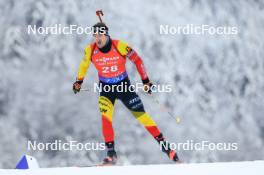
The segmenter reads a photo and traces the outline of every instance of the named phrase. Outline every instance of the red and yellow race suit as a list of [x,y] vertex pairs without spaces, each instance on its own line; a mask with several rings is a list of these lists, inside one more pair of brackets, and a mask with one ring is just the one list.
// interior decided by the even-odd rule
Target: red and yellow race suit
[[[135,64],[138,71],[143,81],[149,81],[146,71],[143,64],[142,60],[136,52],[131,48],[125,42],[117,40],[111,40],[111,49],[106,53],[101,52],[99,48],[94,44],[88,45],[85,49],[84,56],[79,67],[77,78],[77,80],[82,81],[84,78],[91,62],[93,63],[96,68],[98,72],[100,83],[104,85],[114,84],[115,85],[125,82],[125,86],[130,86],[130,82],[128,78],[125,65],[126,63],[126,57],[130,60]],[[161,134],[155,123],[147,113],[145,112],[143,104],[139,96],[134,92],[105,92],[100,92],[99,105],[99,109],[102,115],[102,127],[104,138],[106,143],[113,142],[114,138],[114,131],[112,125],[112,117],[114,109],[115,100],[118,99],[122,101],[125,106],[129,109],[134,116],[149,132],[153,137],[157,137]]]

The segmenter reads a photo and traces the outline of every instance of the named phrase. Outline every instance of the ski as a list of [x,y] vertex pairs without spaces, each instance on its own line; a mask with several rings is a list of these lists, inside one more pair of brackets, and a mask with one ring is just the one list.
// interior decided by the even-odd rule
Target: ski
[[113,166],[119,166],[121,165],[113,164],[107,164],[102,163],[98,164],[87,165],[79,166],[75,166],[79,168],[92,167],[100,167]]

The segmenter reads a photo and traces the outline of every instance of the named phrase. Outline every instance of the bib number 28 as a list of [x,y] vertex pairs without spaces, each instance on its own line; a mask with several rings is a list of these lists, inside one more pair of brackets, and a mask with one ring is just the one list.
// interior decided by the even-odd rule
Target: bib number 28
[[102,72],[105,73],[116,72],[118,69],[117,65],[113,65],[115,66],[108,67],[104,67],[102,68]]

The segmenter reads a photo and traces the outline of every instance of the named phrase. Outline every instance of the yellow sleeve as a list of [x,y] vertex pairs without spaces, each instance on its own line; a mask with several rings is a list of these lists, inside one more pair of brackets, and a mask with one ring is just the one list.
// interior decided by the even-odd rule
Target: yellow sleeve
[[126,56],[130,50],[131,49],[128,44],[120,40],[119,42],[118,40],[117,47],[117,48],[119,52],[122,56]]
[[92,47],[93,46],[89,45],[85,48],[84,53],[84,55],[82,60],[79,66],[77,77],[77,80],[83,80],[86,74],[88,69],[91,62],[91,57]]

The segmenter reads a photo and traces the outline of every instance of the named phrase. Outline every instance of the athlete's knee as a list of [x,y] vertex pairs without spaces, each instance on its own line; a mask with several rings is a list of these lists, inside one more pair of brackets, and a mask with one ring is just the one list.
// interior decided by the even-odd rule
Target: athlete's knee
[[102,114],[111,114],[113,111],[114,105],[107,97],[101,96],[99,98],[99,109]]
[[160,133],[160,131],[157,126],[153,119],[146,113],[144,112],[133,112],[134,115],[141,124],[147,129],[150,134],[154,137],[158,136]]
[[138,112],[132,111],[132,113],[137,120],[143,125],[146,127],[147,126],[156,126],[156,124],[154,120],[145,112]]

